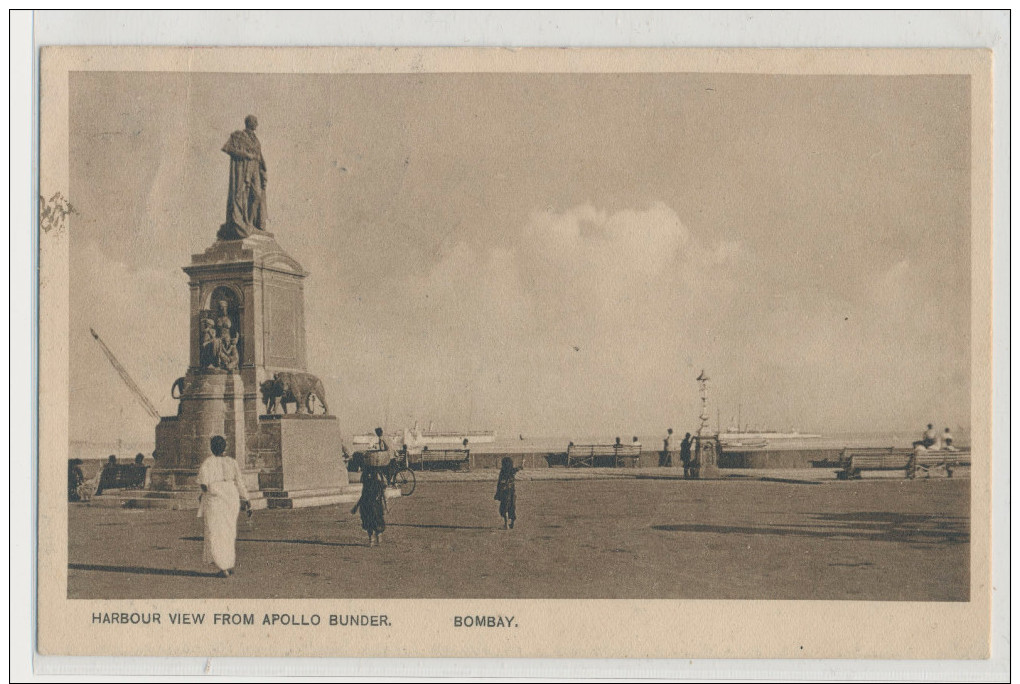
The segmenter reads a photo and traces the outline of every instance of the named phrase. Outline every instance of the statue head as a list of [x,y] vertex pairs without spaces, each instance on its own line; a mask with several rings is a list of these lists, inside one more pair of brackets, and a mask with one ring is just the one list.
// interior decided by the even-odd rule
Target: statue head
[[258,121],[255,115],[247,115],[244,120],[246,129],[251,131],[255,131],[258,125]]
[[224,315],[228,313],[228,304],[226,300],[219,300],[217,303],[217,307],[221,315]]

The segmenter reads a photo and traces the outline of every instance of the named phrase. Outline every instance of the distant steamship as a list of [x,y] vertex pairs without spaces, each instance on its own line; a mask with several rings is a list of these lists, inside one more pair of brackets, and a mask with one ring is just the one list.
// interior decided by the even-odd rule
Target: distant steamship
[[[428,430],[422,430],[416,422],[412,428],[390,435],[390,447],[406,445],[410,450],[427,446],[431,448],[440,447],[461,446],[466,438],[470,445],[483,444],[488,444],[495,441],[495,431],[433,431],[431,423]],[[377,443],[377,437],[373,434],[354,435],[352,442],[356,448],[373,448]]]

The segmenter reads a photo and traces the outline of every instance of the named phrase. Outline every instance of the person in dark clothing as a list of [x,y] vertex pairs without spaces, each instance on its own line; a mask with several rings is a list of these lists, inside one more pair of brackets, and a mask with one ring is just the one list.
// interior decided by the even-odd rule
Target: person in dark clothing
[[681,443],[680,454],[680,458],[684,471],[683,475],[684,479],[689,479],[693,476],[691,448],[692,444],[691,433],[686,433],[684,438]]
[[147,466],[144,465],[144,454],[139,453],[135,456],[132,470],[133,480],[132,486],[144,488],[146,479],[147,470]]
[[73,458],[68,463],[68,501],[75,502],[81,500],[80,489],[85,480],[84,474],[82,468],[82,459]]
[[111,454],[108,459],[101,472],[98,485],[95,494],[101,495],[104,489],[115,483],[115,475],[117,464],[117,460],[116,455]]
[[494,499],[500,502],[499,512],[504,522],[504,529],[513,529],[515,524],[516,516],[515,475],[521,468],[515,468],[511,457],[503,457],[497,483],[496,493]]
[[368,534],[369,539],[368,546],[381,544],[381,535],[385,529],[385,493],[386,483],[385,476],[378,467],[365,465],[362,475],[362,489],[360,499],[351,510],[352,515],[360,510],[362,527]]

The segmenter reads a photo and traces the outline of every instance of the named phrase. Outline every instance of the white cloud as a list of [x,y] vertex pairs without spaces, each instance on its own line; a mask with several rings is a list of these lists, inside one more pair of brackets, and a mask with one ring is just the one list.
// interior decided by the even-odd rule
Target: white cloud
[[[398,275],[367,308],[378,313],[349,350],[322,362],[338,368],[356,361],[358,368],[347,393],[377,413],[387,403],[391,414],[436,420],[453,426],[497,422],[528,430],[597,430],[601,427],[632,431],[639,422],[655,430],[663,421],[674,420],[681,409],[676,373],[680,360],[697,353],[690,348],[690,330],[703,303],[699,295],[727,280],[740,245],[698,245],[672,208],[658,202],[647,208],[609,213],[588,205],[533,215],[505,247],[476,247],[458,242],[430,270]],[[356,423],[365,426],[374,419],[355,405]]]

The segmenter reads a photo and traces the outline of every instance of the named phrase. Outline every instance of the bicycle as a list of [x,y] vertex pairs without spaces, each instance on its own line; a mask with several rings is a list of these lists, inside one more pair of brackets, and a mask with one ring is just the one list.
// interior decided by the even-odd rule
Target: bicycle
[[395,464],[396,470],[387,473],[387,481],[389,485],[397,487],[400,491],[402,496],[409,496],[414,492],[416,485],[416,479],[414,473],[406,465],[402,465],[394,461],[389,468],[392,469]]
[[[398,452],[397,457],[391,458],[388,464],[383,466],[377,466],[385,476],[387,486],[397,487],[403,496],[409,496],[414,492],[416,485],[416,479],[414,473],[410,470],[406,453]],[[374,462],[378,463],[378,450],[356,451],[346,460],[348,470],[352,472],[358,472],[369,466]]]

